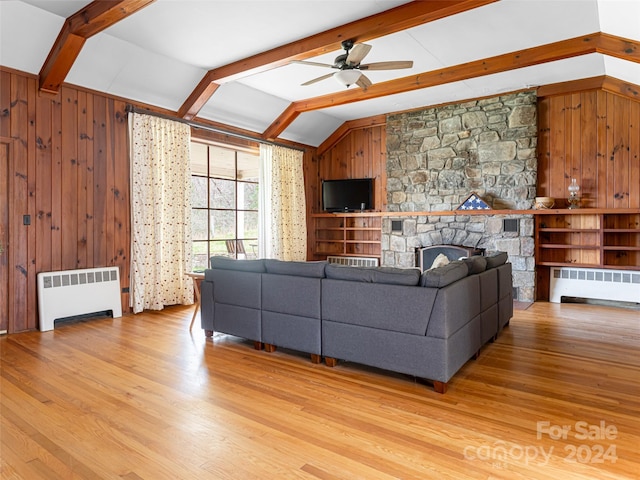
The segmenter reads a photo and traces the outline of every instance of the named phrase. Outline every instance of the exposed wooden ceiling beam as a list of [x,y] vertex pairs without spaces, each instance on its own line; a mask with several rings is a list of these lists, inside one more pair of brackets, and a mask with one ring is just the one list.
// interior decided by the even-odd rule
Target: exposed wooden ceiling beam
[[39,84],[41,91],[57,94],[87,39],[141,9],[154,2],[156,0],[95,0],[71,16],[67,18],[39,74]]
[[285,45],[270,50],[224,66],[210,70],[203,78],[178,111],[178,116],[189,120],[194,118],[211,97],[219,84],[288,64],[293,60],[302,60],[341,49],[341,41],[349,39],[362,42],[393,33],[492,3],[499,0],[435,0],[431,1],[414,1],[397,7]]
[[627,82],[621,80],[610,76],[602,75],[578,80],[563,82],[541,86],[537,91],[538,97],[544,97],[558,95],[564,95],[568,93],[593,89],[601,89],[608,92],[630,98],[640,102],[640,85]]
[[393,80],[372,85],[366,91],[361,89],[351,89],[338,93],[293,102],[264,132],[264,137],[270,139],[277,138],[297,117],[300,113],[377,98],[393,94],[411,91],[502,72],[593,53],[599,53],[640,63],[640,42],[635,41],[598,32],[593,34],[574,38],[492,57]]

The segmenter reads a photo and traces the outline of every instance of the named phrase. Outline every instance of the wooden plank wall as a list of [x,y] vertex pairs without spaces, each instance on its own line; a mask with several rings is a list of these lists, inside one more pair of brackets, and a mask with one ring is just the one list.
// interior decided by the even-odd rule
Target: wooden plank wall
[[386,126],[366,127],[352,130],[329,149],[321,155],[305,154],[305,180],[308,226],[308,236],[307,259],[316,259],[313,247],[315,243],[315,221],[311,215],[322,212],[321,186],[323,180],[363,178],[374,178],[374,210],[379,211],[385,211],[387,202],[386,195]]
[[538,157],[538,195],[557,198],[556,206],[563,207],[568,194],[567,187],[571,178],[576,178],[581,188],[582,207],[597,208],[640,208],[640,103],[630,98],[600,90],[591,90],[538,99],[539,122]]
[[[106,266],[120,266],[122,287],[129,287],[129,170],[125,102],[102,95],[64,86],[58,95],[42,94],[38,92],[36,77],[2,69],[0,73],[0,137],[13,138],[13,170],[10,175],[13,208],[10,214],[9,317],[9,333],[37,328],[36,274],[40,272]],[[23,226],[23,215],[31,216],[31,226]],[[124,311],[128,310],[128,293],[122,295]]]
[[385,211],[387,202],[386,193],[386,126],[375,126],[353,130],[323,154],[319,156],[314,164],[318,174],[312,175],[310,172],[310,178],[314,178],[314,182],[310,182],[307,187],[312,205],[312,213],[322,213],[321,188],[321,180],[364,178],[374,178],[374,211]]

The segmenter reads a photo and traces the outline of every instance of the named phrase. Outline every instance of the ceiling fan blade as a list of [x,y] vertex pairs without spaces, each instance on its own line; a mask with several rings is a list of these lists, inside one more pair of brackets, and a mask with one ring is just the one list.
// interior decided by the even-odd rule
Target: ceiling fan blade
[[372,83],[369,78],[362,74],[356,83],[359,86],[365,90],[370,86],[372,85]]
[[386,62],[378,62],[362,65],[360,65],[359,69],[364,70],[386,70],[401,69],[412,68],[413,64],[413,61],[388,61]]
[[371,45],[363,44],[356,44],[349,52],[346,60],[347,64],[354,65],[358,65],[364,58],[368,54],[372,47]]
[[293,60],[289,63],[291,63],[314,66],[330,68],[335,68],[334,65],[327,64],[323,63],[309,61],[299,60]]
[[301,86],[307,86],[326,79],[331,77],[335,74],[334,73],[330,73],[325,75],[324,75],[308,81],[304,83],[301,84]]

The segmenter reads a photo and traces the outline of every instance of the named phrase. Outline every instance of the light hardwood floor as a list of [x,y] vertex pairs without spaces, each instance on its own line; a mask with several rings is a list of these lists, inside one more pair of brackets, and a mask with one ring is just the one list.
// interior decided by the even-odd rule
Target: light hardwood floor
[[222,335],[207,340],[201,330],[187,331],[193,308],[178,307],[118,319],[104,318],[60,326],[48,333],[30,332],[1,338],[0,455],[1,479],[256,479],[260,478],[335,479],[632,479],[640,476],[640,312],[595,306],[536,303],[526,310],[517,310],[511,324],[495,343],[485,346],[477,360],[470,360],[450,382],[445,396],[413,378],[344,363],[334,368],[313,364],[303,353],[254,351],[252,343]]

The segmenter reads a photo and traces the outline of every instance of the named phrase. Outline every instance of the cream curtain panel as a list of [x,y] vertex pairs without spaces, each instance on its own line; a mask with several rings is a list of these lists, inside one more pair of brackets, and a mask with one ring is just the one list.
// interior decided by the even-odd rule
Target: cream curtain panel
[[260,210],[261,219],[260,226],[260,257],[296,261],[305,261],[307,257],[307,228],[303,165],[303,152],[279,146],[261,145]]
[[131,173],[131,209],[132,223],[130,301],[134,313],[139,313],[145,309],[160,310],[166,305],[193,303],[193,281],[184,273],[191,270],[191,244],[190,193],[191,187],[190,164],[190,127],[186,124],[148,115],[130,113],[129,118],[129,130]]

